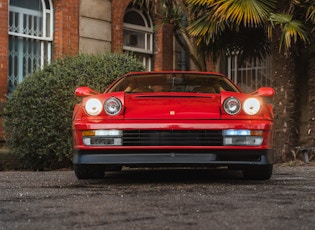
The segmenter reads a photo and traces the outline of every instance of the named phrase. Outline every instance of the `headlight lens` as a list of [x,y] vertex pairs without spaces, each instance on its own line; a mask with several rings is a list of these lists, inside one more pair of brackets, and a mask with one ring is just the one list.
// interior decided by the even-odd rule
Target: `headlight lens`
[[229,97],[231,98],[227,98],[224,102],[223,107],[226,113],[230,115],[234,115],[238,113],[241,109],[241,104],[239,100],[233,97]]
[[95,98],[94,98],[87,100],[87,101],[85,105],[85,109],[88,114],[92,116],[96,116],[100,114],[102,110],[102,105],[101,101]]
[[82,131],[82,136],[84,145],[89,146],[118,146],[123,144],[122,136],[124,131],[120,130],[84,130],[86,131]]
[[119,114],[122,108],[122,104],[120,100],[114,97],[112,97],[108,99],[105,102],[104,107],[105,111],[108,115],[112,115],[113,116]]
[[245,100],[243,106],[243,110],[244,110],[246,114],[251,115],[255,115],[260,111],[261,105],[260,101],[258,99],[254,98],[249,98]]
[[258,146],[262,145],[264,136],[264,132],[261,130],[223,130],[222,134],[223,136],[223,145],[228,146]]

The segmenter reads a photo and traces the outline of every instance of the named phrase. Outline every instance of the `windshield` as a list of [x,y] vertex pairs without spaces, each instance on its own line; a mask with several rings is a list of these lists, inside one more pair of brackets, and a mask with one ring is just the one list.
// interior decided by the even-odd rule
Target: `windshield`
[[158,92],[184,92],[207,93],[219,93],[225,91],[239,92],[238,88],[232,84],[229,80],[224,77],[219,75],[182,73],[164,73],[154,74],[149,74],[130,75],[125,77],[121,79],[107,91],[109,92],[114,92],[123,91],[127,93],[135,93]]

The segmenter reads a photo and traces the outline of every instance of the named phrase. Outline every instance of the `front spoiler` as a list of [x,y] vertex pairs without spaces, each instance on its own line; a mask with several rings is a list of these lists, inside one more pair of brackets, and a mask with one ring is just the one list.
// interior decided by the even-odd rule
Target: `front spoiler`
[[178,165],[183,166],[206,165],[231,166],[234,165],[266,165],[273,164],[273,149],[265,149],[263,150],[212,150],[190,151],[171,151],[173,152],[138,150],[139,151],[129,150],[106,151],[98,150],[73,150],[73,164],[95,164],[110,165],[133,166],[167,166]]

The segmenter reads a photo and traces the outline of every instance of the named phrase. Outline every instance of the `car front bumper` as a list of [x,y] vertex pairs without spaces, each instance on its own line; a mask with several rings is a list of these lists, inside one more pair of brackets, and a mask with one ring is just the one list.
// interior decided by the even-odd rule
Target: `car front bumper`
[[[163,165],[169,166],[178,165],[182,166],[205,165],[269,165],[273,163],[272,132],[273,122],[269,120],[201,120],[195,121],[191,120],[175,121],[157,121],[153,122],[145,121],[126,121],[114,120],[110,123],[98,122],[88,122],[76,121],[73,125],[73,142],[74,140],[73,161],[74,164],[94,164],[132,166],[142,165],[147,166]],[[222,130],[233,129],[238,130],[242,129],[257,130],[261,130],[264,132],[263,143],[258,146],[241,145],[235,146],[231,145],[227,146],[223,144],[222,140],[217,143],[202,146],[202,141],[195,145],[197,137],[189,133],[176,139],[182,141],[181,145],[173,140],[172,144],[165,144],[162,140],[169,140],[169,134],[163,131],[176,130],[216,130],[221,132],[213,136],[222,138]],[[82,132],[86,130],[120,130],[135,131],[148,130],[155,130],[162,135],[156,136],[154,132],[148,134],[154,136],[145,136],[146,140],[154,140],[147,145],[142,142],[144,140],[138,140],[141,145],[124,145],[125,139],[122,146],[88,146],[83,143]],[[158,138],[161,142],[155,143]]]
[[79,150],[75,149],[73,152],[73,164],[95,164],[110,165],[133,166],[173,166],[177,165],[182,166],[209,166],[211,165],[222,166],[266,165],[273,164],[273,149],[253,150],[244,149],[212,150],[201,150],[197,151],[173,150],[169,151],[161,150],[113,150],[109,151],[97,150]]

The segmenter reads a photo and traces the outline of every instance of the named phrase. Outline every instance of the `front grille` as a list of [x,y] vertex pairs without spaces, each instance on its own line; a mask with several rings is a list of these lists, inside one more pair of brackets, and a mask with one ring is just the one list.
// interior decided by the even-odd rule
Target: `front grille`
[[123,133],[123,145],[126,146],[222,146],[223,144],[222,131],[218,130],[124,130]]

